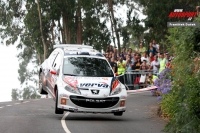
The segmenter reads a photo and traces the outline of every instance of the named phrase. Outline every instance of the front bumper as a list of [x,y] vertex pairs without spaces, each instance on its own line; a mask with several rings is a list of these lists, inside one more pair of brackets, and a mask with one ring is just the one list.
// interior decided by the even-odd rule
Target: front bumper
[[125,112],[126,110],[126,105],[125,107],[126,100],[126,96],[121,97],[111,96],[113,97],[99,98],[92,98],[81,96],[71,95],[69,96],[64,94],[60,94],[60,95],[58,98],[58,104],[57,106],[59,110],[62,110],[72,112],[92,113],[108,113],[121,112]]

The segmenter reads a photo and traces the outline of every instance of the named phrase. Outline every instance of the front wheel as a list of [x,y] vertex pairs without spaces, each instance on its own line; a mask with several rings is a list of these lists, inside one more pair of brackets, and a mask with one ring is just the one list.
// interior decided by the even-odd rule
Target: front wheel
[[58,90],[56,90],[56,95],[55,108],[55,114],[63,114],[65,112],[63,110],[59,110],[57,107],[58,103]]
[[123,114],[122,110],[121,112],[115,112],[114,115],[117,116],[122,116]]

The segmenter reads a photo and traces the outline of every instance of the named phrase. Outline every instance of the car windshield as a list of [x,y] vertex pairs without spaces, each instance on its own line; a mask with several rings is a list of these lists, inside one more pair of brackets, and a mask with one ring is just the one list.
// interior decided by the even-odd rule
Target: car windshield
[[111,68],[108,63],[105,59],[94,58],[88,57],[67,57],[69,58],[65,58],[64,61],[63,74],[65,75],[78,76],[82,76],[99,77],[112,77],[114,76]]

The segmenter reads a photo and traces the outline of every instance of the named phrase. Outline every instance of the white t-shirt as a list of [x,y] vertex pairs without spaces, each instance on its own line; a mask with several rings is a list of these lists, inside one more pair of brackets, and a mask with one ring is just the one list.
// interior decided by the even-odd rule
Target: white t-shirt
[[153,48],[154,46],[158,52],[159,49],[159,44],[153,44]]
[[142,63],[145,59],[146,60],[148,65],[150,65],[149,59],[142,56],[141,59]]
[[156,73],[159,71],[159,67],[154,66],[156,65],[160,65],[160,62],[158,61],[153,60],[155,61],[151,62],[151,66],[153,66],[153,72]]

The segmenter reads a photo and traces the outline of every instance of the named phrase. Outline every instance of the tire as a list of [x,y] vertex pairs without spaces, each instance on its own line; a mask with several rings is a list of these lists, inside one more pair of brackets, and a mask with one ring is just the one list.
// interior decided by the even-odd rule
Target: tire
[[121,112],[115,112],[114,115],[117,116],[122,116],[123,114],[122,110]]
[[40,94],[42,94],[47,95],[48,93],[44,90],[43,89],[43,85],[42,72],[40,72],[39,77],[39,86]]
[[63,114],[65,112],[63,110],[59,110],[57,107],[58,103],[58,90],[56,90],[56,95],[55,108],[55,114]]

